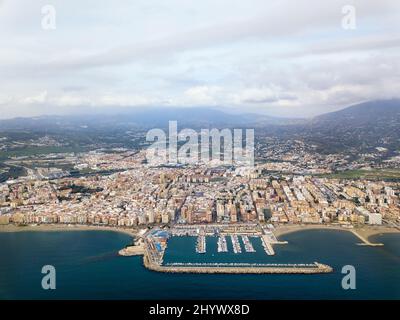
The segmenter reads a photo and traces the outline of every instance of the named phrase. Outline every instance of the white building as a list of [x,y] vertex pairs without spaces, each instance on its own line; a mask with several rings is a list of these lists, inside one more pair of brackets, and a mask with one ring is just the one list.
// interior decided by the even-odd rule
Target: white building
[[363,207],[357,207],[355,211],[367,218],[366,222],[369,224],[380,225],[382,224],[382,215],[378,213],[372,213]]

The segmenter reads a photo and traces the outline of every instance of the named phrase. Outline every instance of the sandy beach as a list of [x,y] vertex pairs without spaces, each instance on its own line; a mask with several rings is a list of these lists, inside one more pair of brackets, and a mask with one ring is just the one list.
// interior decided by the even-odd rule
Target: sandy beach
[[335,230],[351,232],[368,240],[372,236],[380,234],[391,233],[399,233],[400,230],[396,228],[384,226],[371,226],[365,225],[361,227],[348,228],[337,225],[320,225],[280,225],[275,228],[274,233],[277,238],[286,234],[299,231],[307,230],[320,229]]
[[362,227],[353,229],[360,235],[369,240],[372,236],[384,234],[389,233],[399,233],[400,231],[399,229],[393,227],[379,226],[366,226]]
[[110,231],[122,233],[129,235],[133,237],[137,234],[137,231],[133,229],[126,229],[114,227],[96,226],[73,225],[51,224],[32,225],[22,226],[18,226],[10,224],[8,225],[0,225],[0,232],[13,232],[34,231],[41,232],[45,231],[49,232],[66,231]]

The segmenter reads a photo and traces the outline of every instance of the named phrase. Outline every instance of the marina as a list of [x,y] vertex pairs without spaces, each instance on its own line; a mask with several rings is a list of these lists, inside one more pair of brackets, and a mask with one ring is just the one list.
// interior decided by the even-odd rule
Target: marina
[[231,235],[231,240],[233,248],[234,253],[241,253],[242,251],[241,252],[241,247],[240,245],[238,236],[235,234],[233,235]]
[[[332,267],[318,262],[310,263],[276,263],[266,258],[262,251],[268,256],[275,256],[273,245],[284,243],[277,240],[274,234],[268,230],[257,230],[250,227],[244,228],[242,232],[227,232],[224,226],[214,226],[211,230],[199,226],[186,229],[182,228],[167,230],[163,230],[156,228],[144,235],[144,265],[151,270],[170,273],[235,273],[264,274],[268,273],[307,274],[332,272]],[[192,260],[176,261],[169,259],[164,262],[164,256],[171,234],[175,244],[178,238],[191,238],[190,242],[195,248],[195,256]],[[229,236],[231,244],[226,240]],[[209,252],[205,249],[210,245]],[[218,253],[227,253],[222,256]]]

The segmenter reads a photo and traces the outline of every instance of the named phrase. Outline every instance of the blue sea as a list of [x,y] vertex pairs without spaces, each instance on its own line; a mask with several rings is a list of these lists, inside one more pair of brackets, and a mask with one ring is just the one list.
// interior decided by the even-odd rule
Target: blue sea
[[[242,244],[242,254],[233,254],[230,238],[227,237],[229,253],[217,253],[217,237],[207,237],[207,253],[202,255],[195,252],[196,237],[174,237],[169,242],[164,262],[252,262],[275,263],[311,263],[315,261],[331,265],[335,271],[330,274],[298,275],[275,275],[169,274],[153,272],[143,267],[142,257],[119,257],[116,252],[131,242],[131,238],[126,234],[109,231],[24,232],[8,233],[0,233],[0,299],[400,299],[400,234],[386,234],[373,237],[373,241],[385,243],[382,247],[357,246],[359,239],[349,232],[330,230],[307,230],[284,235],[279,239],[288,241],[287,245],[274,245],[276,256],[267,256],[263,250],[260,240],[256,238],[250,238],[257,253],[246,253]],[[53,265],[56,269],[56,290],[43,290],[41,286],[42,275],[41,270],[44,265]],[[344,265],[353,265],[356,270],[356,290],[343,290],[341,284],[343,276],[341,270]]]

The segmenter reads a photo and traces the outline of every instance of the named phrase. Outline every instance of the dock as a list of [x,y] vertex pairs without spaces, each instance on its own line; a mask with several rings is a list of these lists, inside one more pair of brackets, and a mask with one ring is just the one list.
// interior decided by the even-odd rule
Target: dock
[[231,240],[233,248],[234,253],[237,254],[235,253],[240,253],[242,252],[241,247],[240,245],[238,236],[235,234],[233,235],[231,235]]
[[256,251],[253,246],[247,235],[244,235],[241,237],[244,244],[245,250],[247,252],[253,253],[256,252]]
[[196,252],[202,254],[206,253],[206,237],[203,235],[199,235],[197,239],[196,246]]
[[217,246],[218,244],[217,250],[219,253],[222,252],[228,252],[227,242],[225,236],[220,236],[218,239]]

